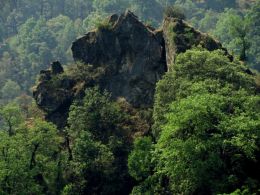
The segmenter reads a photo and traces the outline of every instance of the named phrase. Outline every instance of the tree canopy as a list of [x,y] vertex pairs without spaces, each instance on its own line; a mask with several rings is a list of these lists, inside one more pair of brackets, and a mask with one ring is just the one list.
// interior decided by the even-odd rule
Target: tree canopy
[[[191,50],[179,55],[171,71],[158,83],[154,111],[154,135],[156,139],[156,143],[148,142],[149,138],[143,138],[135,143],[134,149],[129,156],[129,167],[131,175],[142,182],[134,188],[133,194],[153,193],[164,194],[216,194],[231,193],[237,189],[246,190],[251,193],[257,193],[259,185],[259,139],[260,115],[259,96],[255,94],[255,84],[252,76],[245,73],[245,67],[239,62],[232,62],[219,51],[211,52],[200,49]],[[134,162],[143,162],[139,164]],[[138,169],[138,175],[135,174]]]

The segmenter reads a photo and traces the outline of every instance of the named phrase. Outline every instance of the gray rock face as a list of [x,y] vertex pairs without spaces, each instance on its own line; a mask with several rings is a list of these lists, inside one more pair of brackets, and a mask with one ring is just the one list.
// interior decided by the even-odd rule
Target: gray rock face
[[185,22],[183,20],[176,18],[166,17],[163,23],[163,35],[165,42],[166,58],[168,67],[169,66],[174,64],[174,61],[177,54],[182,53],[189,49],[190,49],[194,46],[200,46],[210,51],[211,51],[219,49],[223,50],[229,57],[231,61],[234,58],[230,55],[229,55],[226,49],[222,47],[222,44],[208,35],[208,34],[203,33],[196,30]]
[[72,79],[64,77],[65,78],[57,78],[62,72],[58,73],[54,71],[52,65],[50,70],[41,71],[40,76],[39,83],[36,89],[32,92],[37,104],[42,110],[46,112],[46,119],[54,123],[59,127],[63,127],[65,126],[68,115],[69,108],[72,103],[75,96],[73,89],[76,83],[76,81]]
[[90,32],[83,37],[75,41],[72,46],[73,57],[76,60],[82,61],[87,64],[91,64],[95,67],[105,66],[107,70],[106,76],[103,83],[101,84],[101,88],[106,89],[111,93],[113,98],[124,97],[128,102],[137,107],[144,106],[150,106],[153,101],[153,97],[156,83],[166,71],[166,64],[163,50],[163,46],[153,31],[148,28],[142,23],[138,19],[133,13],[128,11],[122,16],[112,15],[109,20],[110,27],[98,29],[97,31]]
[[[156,84],[161,78],[167,70],[170,65],[174,64],[174,60],[176,55],[189,49],[194,45],[196,46],[200,45],[209,50],[222,49],[228,54],[226,50],[222,47],[220,43],[207,35],[199,32],[180,19],[172,18],[166,18],[162,29],[156,30],[141,23],[133,13],[128,11],[121,16],[113,15],[97,29],[88,33],[74,42],[72,46],[72,51],[74,59],[85,63],[79,68],[74,68],[73,72],[64,71],[59,62],[52,63],[50,69],[41,71],[39,82],[35,89],[33,94],[39,107],[46,112],[46,118],[60,127],[65,127],[70,105],[75,99],[84,97],[85,88],[97,85],[102,89],[109,91],[114,99],[122,97],[134,107],[141,108],[152,107]],[[92,65],[89,70],[87,63]]]

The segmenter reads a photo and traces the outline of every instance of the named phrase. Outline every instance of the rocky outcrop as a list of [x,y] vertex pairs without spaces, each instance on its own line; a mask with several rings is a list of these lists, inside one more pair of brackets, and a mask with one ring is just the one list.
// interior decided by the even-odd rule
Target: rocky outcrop
[[59,62],[54,62],[49,70],[41,71],[39,82],[34,91],[34,97],[39,107],[47,113],[46,118],[61,127],[65,126],[69,108],[75,98],[81,98],[84,94],[84,90],[88,87],[97,85],[103,90],[109,91],[114,99],[122,97],[132,106],[138,108],[143,108],[152,107],[156,84],[162,77],[167,70],[167,66],[173,64],[176,55],[189,49],[194,45],[196,46],[200,45],[208,50],[221,49],[226,50],[222,48],[221,44],[210,37],[195,30],[182,20],[174,18],[166,18],[162,29],[156,30],[143,24],[132,12],[128,11],[121,16],[113,15],[109,18],[96,29],[88,33],[74,42],[72,46],[72,51],[75,61],[80,61],[84,64],[65,72]]
[[74,97],[72,88],[77,83],[72,79],[59,77],[63,72],[63,68],[59,62],[54,62],[50,65],[50,69],[41,71],[40,73],[39,82],[36,89],[34,90],[33,95],[36,100],[37,105],[43,110],[47,113],[46,118],[47,120],[51,121],[57,125],[57,126],[62,127],[64,122],[67,118],[68,110],[72,102]]
[[92,87],[101,83],[100,80],[104,77],[102,69],[99,68],[95,69],[91,66],[80,64],[75,67],[69,68],[68,71],[64,72],[62,67],[59,62],[55,62],[50,65],[50,69],[46,70],[40,72],[39,82],[33,92],[34,97],[38,106],[46,113],[46,119],[52,122],[61,128],[65,126],[67,119],[70,106],[75,99],[80,99],[84,96],[84,92],[87,87]]
[[113,98],[123,97],[130,103],[136,107],[145,106],[143,107],[150,106],[153,102],[153,97],[156,83],[166,71],[166,64],[163,50],[163,46],[153,31],[138,20],[138,18],[132,13],[128,11],[122,16],[112,15],[109,19],[107,25],[102,27],[95,31],[90,32],[83,37],[75,41],[72,46],[72,50],[74,59],[82,61],[87,64],[91,64],[95,67],[104,67],[107,69],[105,82],[101,84],[101,88],[106,89],[111,92]]
[[232,61],[233,57],[229,55],[226,49],[222,47],[221,43],[214,39],[210,36],[207,34],[200,32],[196,30],[184,21],[180,19],[176,18],[166,17],[163,23],[163,35],[165,42],[166,58],[168,67],[169,66],[174,64],[174,61],[177,54],[185,52],[186,50],[190,49],[195,46],[200,46],[210,51],[216,50],[219,49],[223,50],[229,57]]

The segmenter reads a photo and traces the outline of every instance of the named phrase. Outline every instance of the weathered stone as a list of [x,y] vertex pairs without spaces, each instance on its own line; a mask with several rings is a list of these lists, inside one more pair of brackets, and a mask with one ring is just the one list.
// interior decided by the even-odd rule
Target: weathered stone
[[110,17],[110,21],[118,21],[114,25],[112,29],[100,29],[94,32],[89,33],[74,42],[72,48],[74,59],[82,61],[87,64],[91,64],[95,67],[105,66],[108,71],[105,80],[100,88],[106,89],[111,93],[113,98],[124,97],[128,102],[137,107],[144,106],[151,106],[153,102],[153,98],[156,84],[158,80],[162,77],[166,70],[166,64],[164,59],[163,46],[160,39],[159,41],[154,33],[142,23],[138,19],[134,14],[128,11],[126,13],[118,18],[114,15]]
[[230,55],[229,55],[226,49],[222,47],[222,44],[208,35],[208,34],[203,33],[196,30],[184,21],[181,19],[168,17],[164,19],[163,26],[163,34],[165,42],[166,55],[167,63],[168,67],[174,64],[175,58],[177,54],[182,53],[189,49],[190,49],[194,46],[200,46],[210,51],[211,51],[219,49],[223,50],[229,57],[231,61],[234,58]]
[[[87,87],[97,85],[103,90],[109,91],[114,99],[123,98],[132,106],[136,108],[143,108],[152,107],[156,84],[161,79],[168,67],[174,63],[176,55],[189,49],[193,46],[201,46],[211,51],[217,49],[222,49],[229,55],[219,42],[207,35],[197,31],[182,20],[174,18],[166,18],[163,24],[163,28],[156,30],[141,23],[133,13],[128,11],[121,16],[115,15],[109,16],[108,21],[95,30],[88,33],[74,42],[72,46],[72,52],[75,60],[85,63],[74,72],[63,72],[63,69],[59,62],[52,63],[50,69],[45,71],[41,71],[39,82],[33,94],[39,107],[47,113],[46,118],[59,126],[60,128],[66,125],[69,108],[73,101],[77,98],[82,98]],[[88,64],[91,64],[91,70],[88,70]]]

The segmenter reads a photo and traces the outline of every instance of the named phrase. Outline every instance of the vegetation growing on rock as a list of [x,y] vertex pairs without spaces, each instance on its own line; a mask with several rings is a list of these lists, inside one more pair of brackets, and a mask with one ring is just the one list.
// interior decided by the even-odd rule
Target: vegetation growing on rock
[[[260,104],[260,84],[259,73],[251,68],[259,69],[259,2],[244,0],[206,0],[202,1],[184,0],[76,0],[43,0],[39,1],[25,0],[13,1],[2,0],[0,4],[0,194],[60,194],[64,195],[85,194],[238,194],[259,194],[260,184],[259,154]],[[163,11],[167,6],[166,14],[163,20]],[[127,10],[124,14],[115,13]],[[31,95],[32,90],[35,102]]]

